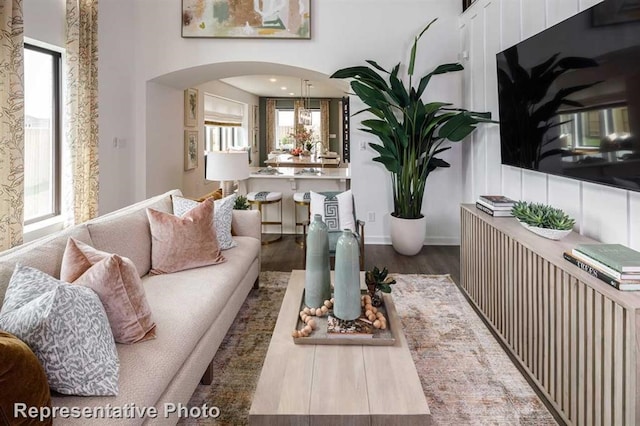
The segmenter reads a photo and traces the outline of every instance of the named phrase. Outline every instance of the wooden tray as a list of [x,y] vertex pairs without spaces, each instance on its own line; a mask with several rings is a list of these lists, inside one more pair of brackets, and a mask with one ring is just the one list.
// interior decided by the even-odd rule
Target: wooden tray
[[[307,337],[302,337],[292,338],[295,344],[332,345],[353,345],[376,346],[390,346],[394,344],[396,340],[395,335],[389,315],[395,315],[395,308],[389,295],[383,294],[383,304],[376,308],[381,311],[387,320],[387,328],[383,330],[381,329],[374,329],[372,338],[366,337],[350,337],[346,336],[332,337],[328,337],[327,328],[327,324],[328,314],[321,317],[313,316],[317,325],[315,330]],[[303,328],[306,324],[300,319],[299,314],[296,324],[296,330]],[[298,312],[305,308],[303,290],[300,304],[300,308]],[[334,311],[329,310],[329,315]]]

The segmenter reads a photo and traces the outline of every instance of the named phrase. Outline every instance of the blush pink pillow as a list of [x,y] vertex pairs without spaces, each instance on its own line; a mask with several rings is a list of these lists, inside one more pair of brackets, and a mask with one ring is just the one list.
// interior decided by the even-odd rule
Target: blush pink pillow
[[152,239],[152,251],[151,274],[170,273],[193,268],[221,263],[226,260],[219,249],[215,227],[211,226],[214,215],[214,199],[207,199],[181,217],[147,208],[147,214],[150,224]]
[[73,238],[69,238],[63,255],[61,273],[61,280],[90,288],[97,293],[104,307],[116,342],[128,344],[155,338],[155,326],[142,284],[135,266],[128,258],[98,250]]

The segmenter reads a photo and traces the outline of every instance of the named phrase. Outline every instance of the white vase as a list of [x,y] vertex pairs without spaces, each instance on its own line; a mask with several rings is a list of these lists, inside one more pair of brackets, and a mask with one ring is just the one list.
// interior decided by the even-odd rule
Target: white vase
[[395,217],[390,214],[390,230],[392,245],[395,251],[403,255],[412,256],[420,252],[424,244],[426,225],[426,217],[415,219],[404,219]]

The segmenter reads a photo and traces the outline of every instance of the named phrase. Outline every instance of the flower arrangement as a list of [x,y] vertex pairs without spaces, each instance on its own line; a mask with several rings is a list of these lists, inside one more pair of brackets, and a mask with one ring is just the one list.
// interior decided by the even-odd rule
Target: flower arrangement
[[294,134],[293,132],[290,136],[294,138],[296,142],[296,146],[308,151],[312,149],[313,144],[312,140],[313,136],[312,131],[302,126],[300,126]]

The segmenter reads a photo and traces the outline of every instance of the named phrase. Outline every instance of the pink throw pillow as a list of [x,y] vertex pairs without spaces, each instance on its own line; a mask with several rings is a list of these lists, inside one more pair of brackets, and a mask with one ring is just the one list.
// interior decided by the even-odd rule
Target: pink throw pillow
[[119,343],[130,344],[155,338],[155,325],[146,297],[142,283],[135,266],[128,258],[98,250],[73,238],[69,238],[63,256],[61,272],[61,280],[90,288],[96,292],[105,309],[115,341]]
[[226,261],[219,248],[215,227],[211,226],[214,215],[214,199],[207,199],[181,217],[147,208],[147,214],[150,224],[152,239],[152,260],[150,273],[155,274],[170,273],[193,268],[221,263]]

